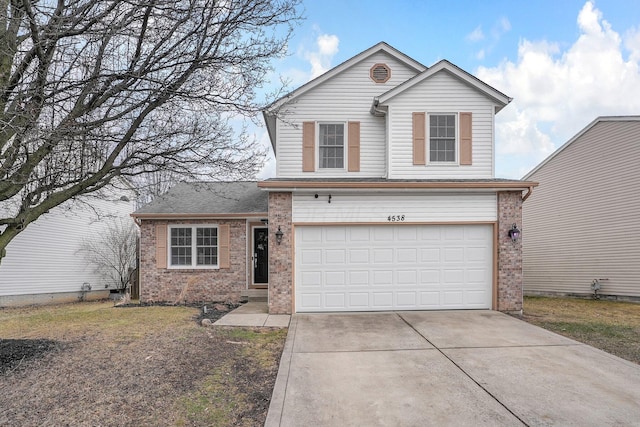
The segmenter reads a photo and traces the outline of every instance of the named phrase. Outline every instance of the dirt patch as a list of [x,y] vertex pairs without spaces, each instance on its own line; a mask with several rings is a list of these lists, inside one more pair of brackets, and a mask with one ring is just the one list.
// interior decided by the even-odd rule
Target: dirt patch
[[627,302],[565,298],[535,297],[525,297],[522,319],[528,322],[600,349],[630,361],[640,364],[640,304]]
[[224,315],[226,311],[213,309],[204,314],[200,307],[136,307],[117,309],[107,303],[83,303],[55,307],[0,310],[0,334],[11,350],[11,362],[3,363],[0,399],[0,426],[43,425],[111,426],[170,425],[188,426],[211,425],[260,426],[264,423],[287,330],[269,329],[202,327],[198,323],[205,316],[213,320]]
[[49,352],[58,348],[60,344],[54,341],[43,339],[0,339],[0,375],[5,375],[19,368],[23,362],[32,360],[43,356]]

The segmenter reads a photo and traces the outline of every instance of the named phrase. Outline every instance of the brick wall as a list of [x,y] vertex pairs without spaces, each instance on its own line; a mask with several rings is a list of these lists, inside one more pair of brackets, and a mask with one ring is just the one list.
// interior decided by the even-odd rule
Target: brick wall
[[[140,227],[141,231],[140,243],[141,247],[140,262],[140,302],[172,302],[182,303],[222,301],[231,301],[236,302],[240,300],[240,294],[246,287],[247,274],[246,221],[242,220],[191,220],[159,221],[143,220]],[[230,269],[158,269],[156,263],[156,224],[230,224]]]
[[523,295],[522,250],[522,243],[521,239],[514,242],[509,238],[508,233],[514,223],[520,229],[522,229],[522,199],[521,192],[499,192],[498,197],[498,271],[497,310],[505,312],[521,313],[522,309]]
[[[292,314],[293,278],[292,244],[293,240],[291,222],[292,202],[292,196],[290,192],[269,192],[269,259],[269,310],[270,314]],[[275,236],[279,226],[283,234],[282,242],[278,246]]]

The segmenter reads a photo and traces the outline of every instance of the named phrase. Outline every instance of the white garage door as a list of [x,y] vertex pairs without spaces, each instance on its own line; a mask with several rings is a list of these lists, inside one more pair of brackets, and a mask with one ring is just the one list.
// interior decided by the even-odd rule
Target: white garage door
[[373,226],[296,226],[295,248],[295,284],[296,312],[454,309],[490,309],[492,300],[493,230],[491,225],[377,225]]

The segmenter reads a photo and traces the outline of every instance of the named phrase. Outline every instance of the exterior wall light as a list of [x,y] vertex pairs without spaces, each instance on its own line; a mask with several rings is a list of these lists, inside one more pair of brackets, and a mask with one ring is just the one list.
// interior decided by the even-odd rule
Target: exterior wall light
[[509,228],[508,234],[512,241],[516,241],[520,238],[521,232],[517,227],[515,223],[510,230]]
[[277,244],[279,245],[281,244],[284,233],[282,231],[280,226],[278,226],[278,229],[275,234]]

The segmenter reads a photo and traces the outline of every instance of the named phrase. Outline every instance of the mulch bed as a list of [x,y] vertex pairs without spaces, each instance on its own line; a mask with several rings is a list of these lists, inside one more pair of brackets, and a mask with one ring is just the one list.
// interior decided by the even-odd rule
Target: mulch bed
[[0,338],[0,375],[5,375],[19,368],[23,362],[33,360],[43,356],[49,352],[61,348],[63,344],[55,341],[44,339],[4,339]]

